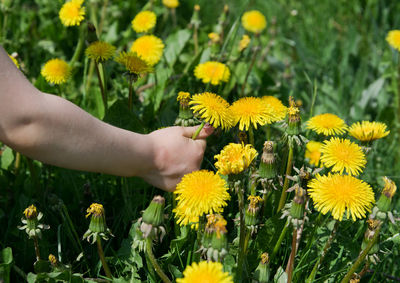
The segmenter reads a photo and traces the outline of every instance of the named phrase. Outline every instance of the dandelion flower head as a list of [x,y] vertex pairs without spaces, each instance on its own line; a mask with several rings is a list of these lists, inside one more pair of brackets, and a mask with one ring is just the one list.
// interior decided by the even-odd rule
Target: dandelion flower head
[[154,28],[156,24],[156,15],[154,12],[150,11],[141,11],[136,15],[132,21],[132,27],[134,31],[138,33],[145,32],[146,32]]
[[217,85],[221,83],[222,82],[228,82],[228,81],[230,77],[230,71],[228,67],[224,64],[219,62],[213,61],[207,61],[209,62],[202,63],[196,66],[194,72],[195,77],[202,80],[203,83],[210,83],[213,85]]
[[271,108],[264,103],[262,99],[255,97],[244,97],[234,102],[231,106],[231,110],[235,125],[239,122],[239,130],[248,130],[251,126],[257,129],[258,125],[262,126],[266,124],[270,124],[275,118],[272,114]]
[[70,68],[68,64],[68,63],[61,59],[55,58],[57,59],[52,59],[45,63],[45,64],[41,70],[41,73],[44,78],[50,83],[55,84],[61,84],[66,82],[70,76]]
[[357,122],[351,125],[349,129],[349,134],[360,141],[365,142],[369,142],[378,139],[382,138],[388,135],[391,132],[386,130],[387,127],[385,123],[379,122],[362,121],[361,123]]
[[212,41],[210,42],[217,43],[220,41],[220,37],[218,33],[214,32],[212,32],[208,34],[208,38]]
[[258,34],[263,30],[266,28],[267,22],[264,15],[260,12],[256,10],[252,10],[244,13],[241,20],[242,22],[243,27],[248,31]]
[[386,36],[386,41],[395,49],[399,51],[400,51],[400,30],[391,30],[390,32],[389,30],[387,37]]
[[369,212],[374,202],[374,194],[372,188],[365,182],[349,175],[329,174],[325,176],[318,175],[308,183],[308,192],[314,203],[315,208],[323,214],[330,212],[334,219],[341,221],[345,213],[348,219],[351,217],[354,222],[357,218],[361,219],[366,217],[366,212]]
[[82,5],[84,1],[82,0],[73,0],[66,2],[62,7],[59,12],[59,17],[63,25],[68,27],[69,26],[79,26],[82,21],[83,21],[85,14],[85,9]]
[[37,217],[38,216],[37,209],[33,204],[31,205],[25,209],[23,213],[24,213],[25,217],[28,219],[32,219]]
[[163,53],[164,45],[161,39],[153,35],[145,35],[135,40],[131,47],[131,51],[136,53],[139,57],[145,61],[151,66],[153,66],[159,62]]
[[348,127],[342,119],[335,115],[330,113],[326,113],[324,114],[317,115],[311,118],[307,123],[307,128],[312,130],[316,132],[318,134],[322,134],[326,136],[335,135],[339,135],[344,134]]
[[223,208],[227,205],[226,201],[230,199],[227,182],[217,174],[207,170],[199,170],[185,175],[177,186],[175,191],[177,203],[176,209],[174,209],[175,217],[180,225],[186,225],[195,221],[204,214],[218,213],[222,212]]
[[277,98],[273,96],[264,96],[260,99],[264,100],[262,101],[267,104],[270,109],[272,117],[274,118],[270,121],[274,122],[279,121],[284,119],[287,113],[288,109],[285,105],[283,105],[282,101]]
[[251,144],[246,145],[242,144],[230,143],[223,148],[220,153],[213,157],[218,161],[214,164],[220,174],[225,175],[234,174],[238,174],[242,172],[247,169],[258,154]]
[[100,41],[96,41],[92,43],[86,48],[86,49],[85,53],[87,57],[96,61],[97,62],[103,62],[112,58],[115,52],[116,48],[112,45],[106,42]]
[[179,6],[179,1],[177,0],[162,0],[162,4],[166,7],[171,9],[176,8]]
[[321,148],[323,144],[321,142],[313,141],[309,141],[306,145],[305,157],[311,165],[318,166],[319,166],[320,162],[321,152]]
[[102,204],[94,203],[93,202],[87,210],[86,218],[92,215],[96,217],[100,217],[104,215],[104,209]]
[[134,74],[139,75],[152,72],[153,68],[147,64],[148,63],[138,57],[135,53],[131,52],[125,53],[127,52],[121,52],[116,59],[116,63],[117,62],[125,66],[125,67],[129,72]]
[[383,176],[383,180],[385,184],[383,190],[382,189],[382,194],[383,194],[388,198],[392,198],[394,195],[397,189],[397,187],[394,181],[385,176],[384,178]]
[[204,261],[198,262],[200,263],[193,262],[191,266],[186,267],[183,273],[184,278],[177,278],[176,281],[178,283],[234,283],[233,279],[228,272],[223,272],[223,266],[220,262]]
[[349,174],[357,176],[362,172],[362,168],[364,168],[366,163],[366,158],[360,146],[354,143],[347,139],[342,139],[333,137],[329,140],[324,142],[321,148],[321,155],[322,153],[321,161],[325,167],[332,167],[332,172],[338,172],[341,174],[345,171]]
[[198,114],[201,119],[210,124],[215,128],[220,127],[223,129],[228,129],[232,127],[233,123],[232,117],[228,102],[218,95],[210,92],[203,93],[194,95],[189,103],[193,112]]
[[239,41],[239,50],[240,52],[247,48],[250,43],[250,41],[251,41],[249,36],[245,34],[241,37],[243,38]]

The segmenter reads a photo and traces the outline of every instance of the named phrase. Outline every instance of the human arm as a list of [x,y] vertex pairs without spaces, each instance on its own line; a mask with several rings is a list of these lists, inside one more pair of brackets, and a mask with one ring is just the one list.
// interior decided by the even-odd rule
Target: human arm
[[194,132],[194,128],[173,127],[164,129],[145,135],[124,130],[100,121],[72,103],[59,97],[41,92],[34,87],[14,65],[2,47],[0,48],[0,140],[12,148],[30,157],[52,165],[78,170],[104,173],[121,176],[140,176],[150,183],[165,190],[173,190],[176,184],[184,174],[198,169],[202,160],[205,147],[205,139],[213,130],[204,128],[198,140],[192,141],[189,136]]

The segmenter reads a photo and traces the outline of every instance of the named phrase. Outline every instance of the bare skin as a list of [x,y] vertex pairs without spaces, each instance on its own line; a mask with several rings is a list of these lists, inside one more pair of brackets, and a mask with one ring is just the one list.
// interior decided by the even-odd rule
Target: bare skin
[[155,186],[164,190],[173,191],[184,174],[200,169],[206,144],[206,139],[213,131],[212,127],[205,127],[196,140],[190,139],[197,127],[173,127],[161,129],[145,135],[128,131],[112,126],[97,119],[69,101],[54,95],[41,92],[34,87],[15,66],[1,46],[0,48],[0,141],[25,155],[48,164],[71,169],[103,173],[121,176],[138,176]]

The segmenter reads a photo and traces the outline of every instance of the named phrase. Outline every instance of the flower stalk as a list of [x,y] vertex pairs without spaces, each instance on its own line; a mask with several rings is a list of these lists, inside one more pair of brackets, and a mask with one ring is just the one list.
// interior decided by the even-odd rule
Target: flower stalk
[[153,267],[156,272],[160,277],[164,283],[171,283],[170,279],[167,276],[163,271],[157,261],[153,253],[152,249],[153,245],[151,237],[147,237],[146,240],[146,252],[149,259]]
[[195,140],[205,125],[207,123],[203,121],[198,128],[194,134],[193,133],[192,139]]
[[277,210],[277,214],[284,206],[286,201],[287,195],[287,190],[289,186],[289,180],[288,176],[290,176],[292,169],[293,155],[294,149],[294,145],[288,142],[289,150],[287,162],[286,172],[285,179],[281,195],[279,203]]
[[105,258],[104,253],[101,242],[101,238],[99,237],[97,237],[97,248],[98,254],[102,264],[104,270],[107,277],[111,279],[113,278],[110,270],[107,263]]
[[243,274],[243,270],[247,268],[244,266],[245,262],[245,252],[246,248],[245,245],[246,231],[244,209],[244,190],[243,186],[240,181],[237,192],[238,194],[239,216],[240,222],[239,244],[239,248],[237,264],[238,271],[237,275],[238,277],[238,281],[241,282]]
[[[95,66],[97,75],[98,76],[99,84],[101,92],[103,104],[106,112],[107,112],[108,108],[107,99],[107,95],[105,89],[105,85],[102,78],[98,62],[95,62]],[[104,70],[103,68],[102,70]]]

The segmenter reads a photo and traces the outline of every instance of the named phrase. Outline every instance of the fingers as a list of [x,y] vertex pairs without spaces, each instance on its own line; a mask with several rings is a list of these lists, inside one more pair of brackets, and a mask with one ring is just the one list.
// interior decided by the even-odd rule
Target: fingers
[[[214,131],[214,129],[211,125],[207,124],[206,124],[200,132],[196,139],[197,140],[204,139],[211,135]],[[200,126],[195,126],[193,127],[182,127],[183,132],[183,136],[188,137],[186,138],[191,138],[198,128]]]

